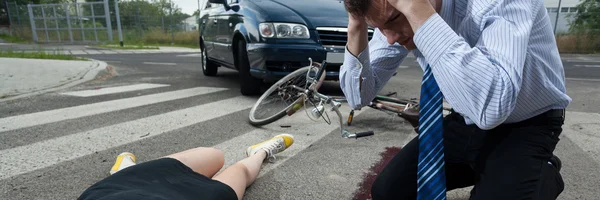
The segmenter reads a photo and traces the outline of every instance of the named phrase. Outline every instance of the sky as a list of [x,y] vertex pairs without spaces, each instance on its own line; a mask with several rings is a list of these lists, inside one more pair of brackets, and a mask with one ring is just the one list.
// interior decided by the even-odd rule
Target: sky
[[[198,1],[200,2],[200,6],[202,7],[207,0],[176,0],[172,0],[178,7],[182,9],[182,12],[191,15],[198,9]],[[561,7],[573,7],[577,5],[582,0],[560,0],[561,2]],[[546,7],[558,7],[558,4],[559,0],[544,0],[544,3]]]
[[182,12],[191,15],[197,10],[198,10],[198,1],[200,2],[200,6],[203,6],[206,0],[172,0],[175,5],[176,3],[177,7],[181,8]]

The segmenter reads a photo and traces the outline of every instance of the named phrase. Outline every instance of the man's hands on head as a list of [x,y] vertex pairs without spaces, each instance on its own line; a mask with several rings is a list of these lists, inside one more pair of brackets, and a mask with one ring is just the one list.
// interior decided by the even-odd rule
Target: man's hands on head
[[406,17],[412,28],[415,33],[432,15],[436,13],[435,9],[429,0],[387,0],[388,3],[402,13]]
[[351,54],[357,56],[367,47],[368,43],[368,26],[364,18],[365,17],[357,17],[350,13],[348,13],[349,17],[348,30],[348,36],[347,47]]

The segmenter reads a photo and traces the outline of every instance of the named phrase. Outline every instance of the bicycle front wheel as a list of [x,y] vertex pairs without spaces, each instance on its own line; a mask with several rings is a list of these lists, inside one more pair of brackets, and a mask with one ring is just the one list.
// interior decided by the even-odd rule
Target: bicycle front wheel
[[260,126],[269,124],[283,117],[288,109],[300,98],[305,94],[304,92],[292,87],[292,86],[296,86],[300,88],[307,88],[307,72],[310,70],[311,66],[307,66],[298,69],[287,75],[274,84],[264,93],[261,96],[251,109],[249,115],[249,123],[254,126]]

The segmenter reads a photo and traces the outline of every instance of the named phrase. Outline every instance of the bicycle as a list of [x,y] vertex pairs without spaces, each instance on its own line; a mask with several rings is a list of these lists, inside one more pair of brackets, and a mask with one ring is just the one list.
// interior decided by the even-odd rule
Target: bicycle
[[[369,131],[357,133],[352,133],[344,126],[342,114],[339,109],[345,98],[341,97],[331,96],[319,93],[318,90],[323,83],[325,76],[327,62],[323,61],[322,63],[314,62],[309,58],[309,66],[302,67],[283,77],[267,89],[260,97],[250,110],[249,117],[249,123],[254,126],[261,126],[269,124],[278,120],[286,115],[291,116],[299,110],[304,107],[309,117],[314,120],[322,117],[327,123],[331,123],[325,117],[329,118],[325,109],[326,104],[337,114],[339,120],[342,138],[357,138],[374,135],[374,131]],[[371,108],[396,114],[410,123],[418,134],[419,105],[417,101],[395,98],[391,97],[394,93],[386,95],[378,95],[367,105]],[[278,110],[273,114],[263,118],[257,116],[261,103],[274,101],[266,99],[274,95],[275,100],[282,100],[292,102],[286,104],[284,108]],[[347,120],[348,126],[350,126],[353,119],[354,110],[351,110]],[[309,103],[312,108],[309,113],[306,107]],[[294,79],[302,78],[299,83]],[[272,106],[267,107],[272,109]]]

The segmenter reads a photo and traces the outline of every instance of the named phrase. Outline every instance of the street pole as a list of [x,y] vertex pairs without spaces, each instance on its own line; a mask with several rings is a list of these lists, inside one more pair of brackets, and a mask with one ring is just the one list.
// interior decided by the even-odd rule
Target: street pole
[[170,26],[172,38],[172,44],[174,41],[174,34],[173,25],[173,21],[172,6],[173,8],[172,0],[170,0]]
[[10,12],[10,10],[8,4],[8,0],[5,0],[5,4],[6,8],[5,10],[7,15],[8,15],[9,21],[9,33],[12,37],[13,36],[13,32],[14,26],[13,28],[12,18]]
[[554,29],[554,33],[556,37],[557,24],[559,17],[561,9],[561,1],[563,0],[559,0],[557,11],[555,22]]
[[118,34],[120,43],[120,46],[123,47],[123,39],[121,25],[120,17],[120,13],[118,4],[118,0],[115,0],[115,5],[116,21],[118,30]]
[[111,42],[113,41],[112,28],[110,17],[109,2],[108,0],[104,0],[105,17],[106,19],[107,32],[109,41]]
[[141,39],[142,35],[141,25],[140,14],[140,1],[138,0],[136,1],[137,11],[136,17],[137,23],[137,27],[138,35]]

